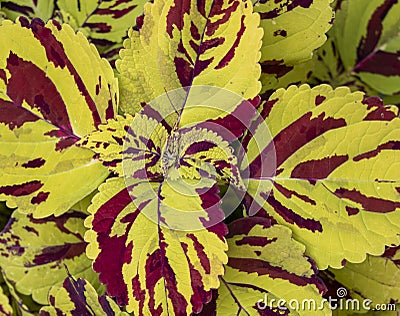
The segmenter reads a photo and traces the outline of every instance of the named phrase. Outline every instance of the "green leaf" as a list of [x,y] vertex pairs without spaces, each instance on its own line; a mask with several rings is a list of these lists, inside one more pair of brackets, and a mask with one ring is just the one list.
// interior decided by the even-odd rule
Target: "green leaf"
[[13,309],[12,308],[10,304],[9,299],[3,292],[3,290],[4,289],[0,288],[0,315],[3,316],[12,316]]
[[30,215],[24,215],[15,210],[6,228],[0,233],[0,262],[5,278],[14,284],[17,291],[25,295],[31,295],[34,300],[41,304],[46,304],[48,291],[54,285],[61,284],[67,274],[66,267],[77,276],[83,276],[95,284],[98,277],[91,268],[91,262],[85,255],[86,244],[83,239],[85,230],[83,224],[83,213],[68,213],[57,218],[51,217],[44,219],[35,219]]
[[33,302],[30,296],[25,296],[20,293],[18,293],[15,289],[14,283],[4,278],[5,283],[7,287],[7,289],[13,310],[13,315],[24,316],[32,316],[36,315],[40,308],[40,307],[37,303]]
[[356,264],[350,263],[346,263],[342,269],[328,269],[327,275],[346,288],[350,297],[358,299],[361,303],[364,298],[372,301],[371,308],[376,304],[393,304],[392,309],[395,303],[400,302],[400,246],[396,247],[388,248],[382,256],[368,256],[364,262]]
[[[341,267],[344,259],[354,263],[365,261],[366,254],[381,255],[386,245],[399,244],[400,211],[400,151],[400,121],[397,107],[385,107],[379,98],[364,98],[363,92],[350,93],[349,89],[344,87],[334,90],[325,84],[312,89],[306,85],[298,87],[292,86],[285,90],[281,89],[275,92],[260,110],[264,120],[255,121],[254,137],[245,136],[243,144],[247,151],[247,161],[242,162],[241,169],[250,175],[244,181],[248,183],[247,209],[252,214],[261,209],[258,216],[272,216],[280,223],[292,229],[295,238],[306,245],[308,255],[315,259],[320,269],[324,269],[329,265],[336,268]],[[267,124],[271,133],[270,138],[260,123]]]
[[[289,74],[292,70],[296,71],[294,67],[312,58],[312,52],[316,49],[323,45],[326,40],[325,33],[329,30],[332,25],[333,14],[330,6],[331,0],[311,0],[307,1],[289,0],[287,1],[255,1],[254,11],[260,13],[261,21],[261,26],[264,30],[263,43],[261,50],[262,54],[261,60],[262,72],[261,80],[263,84],[263,92],[277,88],[276,83],[282,77]],[[293,81],[289,83],[294,83],[297,81]]]
[[50,306],[43,307],[40,311],[40,316],[128,316],[128,314],[122,311],[114,301],[109,296],[99,296],[94,288],[87,280],[80,278],[76,280],[71,276],[69,276],[63,282],[62,286],[52,288],[49,293],[49,299]]
[[[147,3],[144,8],[145,15],[143,24],[138,31],[131,29],[129,33],[129,37],[124,44],[125,49],[120,52],[121,60],[117,61],[116,66],[120,74],[121,90],[121,108],[125,111],[132,114],[140,110],[142,104],[146,103],[169,91],[184,87],[200,85],[210,85],[215,87],[224,88],[239,95],[245,99],[253,99],[259,93],[261,86],[259,81],[260,67],[258,63],[260,56],[259,49],[261,45],[262,31],[259,27],[259,15],[253,13],[252,3],[248,0],[199,1],[191,0],[155,0],[154,3]],[[206,112],[202,109],[198,111],[205,116]],[[187,95],[191,89],[186,89]],[[230,107],[226,112],[231,112]],[[176,108],[182,107],[177,104]],[[184,97],[181,101],[188,99]]]
[[[323,302],[322,295],[326,289],[324,284],[317,276],[317,271],[313,262],[304,253],[306,247],[293,239],[289,228],[279,225],[273,225],[270,220],[257,217],[236,220],[229,225],[229,234],[227,238],[229,249],[228,254],[229,260],[226,266],[226,271],[216,297],[216,301],[211,304],[214,310],[208,305],[202,315],[326,315],[330,315],[330,311],[326,302]],[[300,310],[304,299],[314,300],[315,305],[307,310]],[[295,305],[289,304],[290,300],[297,300],[300,306],[299,310],[295,310]],[[277,306],[278,299],[283,301]]]
[[[83,198],[96,189],[108,174],[107,170],[93,158],[93,152],[73,145],[82,137],[96,129],[99,125],[115,115],[117,100],[117,83],[110,65],[99,57],[98,53],[82,34],[77,34],[67,25],[60,26],[57,22],[48,22],[45,26],[40,20],[35,20],[30,24],[24,17],[15,23],[4,21],[0,28],[0,40],[3,44],[0,50],[0,162],[3,167],[0,172],[0,199],[5,200],[10,208],[18,207],[20,212],[33,213],[36,218],[62,214]],[[25,45],[19,44],[22,37]]]
[[6,15],[8,19],[15,20],[20,16],[24,16],[28,18],[39,18],[45,21],[49,20],[52,16],[54,11],[54,2],[56,1],[50,0],[2,0],[0,4],[1,9]]

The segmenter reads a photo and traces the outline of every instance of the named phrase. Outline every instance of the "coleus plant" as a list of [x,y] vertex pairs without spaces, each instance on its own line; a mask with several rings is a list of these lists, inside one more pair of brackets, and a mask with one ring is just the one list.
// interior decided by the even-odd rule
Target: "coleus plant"
[[[2,229],[0,236],[0,265],[3,279],[0,300],[0,315],[331,315],[326,297],[339,288],[348,290],[348,298],[371,299],[376,304],[399,302],[400,188],[400,121],[396,105],[400,84],[399,51],[400,5],[394,0],[348,0],[265,1],[233,0],[137,0],[81,1],[15,0],[1,1],[0,50],[0,189]],[[314,300],[320,308],[312,310],[298,309],[289,304],[277,305],[278,300]],[[267,295],[271,304],[260,304]]]

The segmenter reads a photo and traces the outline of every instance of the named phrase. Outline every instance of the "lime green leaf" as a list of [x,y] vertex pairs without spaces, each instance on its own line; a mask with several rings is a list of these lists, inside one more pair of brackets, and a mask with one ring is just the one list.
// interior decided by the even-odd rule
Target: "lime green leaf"
[[[217,222],[222,219],[223,214],[219,207],[218,188],[210,184],[211,180],[197,181],[186,180],[186,185],[180,181],[137,181],[128,185],[132,192],[127,191],[124,178],[112,178],[99,187],[100,193],[93,199],[93,203],[89,210],[92,214],[85,223],[90,230],[86,233],[85,238],[89,243],[87,250],[88,257],[94,260],[93,267],[100,275],[100,281],[106,284],[108,294],[117,298],[118,304],[126,306],[128,312],[133,312],[137,315],[169,315],[187,315],[201,310],[202,304],[211,300],[211,289],[219,288],[219,276],[223,274],[223,264],[227,262],[226,254],[227,246],[223,237],[226,232],[225,224]],[[200,230],[191,229],[191,225],[203,226]],[[209,227],[210,223],[219,223]],[[181,227],[188,227],[187,232]]]
[[143,7],[147,0],[130,0],[126,1],[113,0],[109,1],[88,0],[82,1],[58,0],[57,4],[61,11],[61,19],[65,22],[71,23],[75,29],[84,33],[93,44],[100,46],[109,46],[118,43],[122,43],[123,39],[127,34],[128,29],[134,25],[137,17],[143,13]]
[[12,308],[10,304],[9,299],[3,292],[3,290],[4,289],[0,288],[0,315],[3,316],[12,316],[13,309]]
[[0,4],[2,10],[6,15],[8,19],[14,20],[20,16],[24,16],[30,18],[39,18],[46,21],[52,17],[54,10],[54,2],[56,1],[50,0],[2,0]]
[[323,45],[326,39],[325,34],[331,26],[333,16],[330,4],[333,0],[311,0],[307,1],[289,0],[287,1],[255,1],[254,10],[260,14],[261,20],[261,25],[264,31],[263,44],[261,49],[262,55],[261,59],[262,73],[261,80],[263,84],[263,92],[277,88],[275,82],[292,71],[295,65],[298,65],[310,59],[313,51]]
[[68,276],[63,282],[62,286],[52,288],[49,293],[49,299],[50,306],[43,307],[40,311],[40,316],[81,316],[85,315],[98,316],[128,316],[128,314],[122,311],[114,301],[109,296],[99,296],[94,288],[87,280],[80,278],[76,280],[71,276]]
[[48,292],[51,286],[62,283],[66,275],[66,267],[74,274],[87,278],[96,284],[97,276],[91,268],[91,261],[86,258],[85,252],[86,244],[83,239],[85,230],[83,224],[83,213],[69,213],[59,217],[50,217],[46,219],[35,219],[30,215],[25,215],[15,211],[8,224],[0,235],[0,262],[5,278],[14,284],[17,291],[25,295],[31,295],[34,300],[41,304],[46,304]]
[[[323,302],[322,295],[326,289],[322,281],[317,277],[315,265],[304,253],[305,246],[292,239],[290,229],[280,225],[272,225],[270,220],[256,217],[237,220],[229,225],[229,234],[227,238],[229,248],[228,253],[229,260],[214,305],[216,315],[331,315],[327,304]],[[301,310],[302,301],[306,299],[315,301],[315,307],[308,310]],[[299,309],[295,310],[297,305],[288,303],[292,300],[299,302]],[[281,304],[277,306],[278,299],[286,302]],[[206,309],[205,315],[214,314]]]
[[[248,162],[242,163],[241,169],[249,173],[249,178],[244,180],[249,183],[247,207],[251,214],[262,208],[259,215],[267,214],[274,217],[278,222],[291,228],[295,238],[306,245],[308,255],[316,260],[319,268],[324,269],[329,265],[336,268],[341,267],[344,259],[353,262],[362,262],[368,254],[379,255],[383,253],[385,245],[398,244],[400,223],[399,211],[400,207],[400,150],[400,121],[397,107],[385,107],[378,98],[364,98],[363,92],[350,93],[349,89],[344,87],[334,90],[325,84],[311,89],[307,84],[299,87],[291,86],[287,90],[279,89],[263,106],[261,113],[271,133],[269,138],[262,127],[257,129],[253,138],[245,137],[243,143],[247,151]],[[276,171],[271,167],[276,164]]]
[[[0,40],[3,44],[0,50],[0,160],[2,167],[0,174],[0,199],[6,199],[9,207],[19,207],[19,211],[26,213],[33,213],[35,217],[45,217],[52,214],[59,215],[70,209],[73,205],[96,189],[108,174],[107,170],[93,158],[94,153],[90,150],[79,148],[74,145],[79,139],[96,129],[98,125],[115,115],[117,98],[117,83],[110,66],[105,60],[101,60],[97,52],[82,34],[77,34],[67,25],[61,26],[55,22],[49,22],[45,25],[40,20],[35,20],[30,24],[25,18],[21,18],[16,24],[5,20],[0,27]],[[24,46],[19,43],[24,38]]]
[[395,303],[400,302],[400,247],[393,247],[387,249],[382,256],[368,256],[364,262],[358,264],[348,263],[341,269],[328,269],[327,274],[337,282],[347,289],[349,295],[353,298],[357,298],[361,303],[363,299],[368,299],[372,301],[371,308],[376,304],[393,304],[391,307],[393,311]]
[[37,303],[33,302],[30,296],[25,296],[20,293],[18,293],[15,289],[14,283],[4,278],[5,283],[7,287],[7,289],[13,310],[13,315],[24,316],[32,316],[36,315],[40,308],[41,307]]
[[[225,88],[241,96],[245,99],[253,99],[259,92],[262,84],[258,81],[260,74],[260,67],[258,63],[260,56],[259,50],[261,45],[262,31],[259,27],[259,15],[253,13],[252,1],[246,0],[199,1],[191,0],[155,0],[154,3],[147,3],[144,8],[145,15],[143,24],[138,31],[130,29],[128,38],[124,44],[125,49],[120,52],[121,58],[116,64],[121,80],[121,107],[125,112],[134,113],[141,109],[141,104],[152,100],[168,91],[184,87],[199,85],[211,85],[216,87]],[[186,94],[190,93],[188,88]],[[206,115],[202,109],[202,114]]]
[[76,211],[81,212],[85,214],[89,214],[87,210],[90,204],[92,199],[98,192],[99,191],[95,190],[87,196],[73,206],[71,207],[71,211]]

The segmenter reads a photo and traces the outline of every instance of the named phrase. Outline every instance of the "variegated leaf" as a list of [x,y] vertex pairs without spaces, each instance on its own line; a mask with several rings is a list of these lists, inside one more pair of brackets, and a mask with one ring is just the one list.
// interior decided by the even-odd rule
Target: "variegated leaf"
[[[93,151],[73,146],[79,139],[96,129],[100,124],[115,115],[117,98],[117,83],[110,66],[105,60],[101,60],[94,46],[89,45],[87,39],[81,34],[77,34],[67,25],[60,26],[57,22],[49,22],[45,25],[39,20],[34,20],[30,24],[24,17],[15,23],[4,21],[0,28],[0,40],[2,44],[0,51],[0,162],[2,166],[0,173],[0,199],[6,199],[10,207],[19,207],[19,211],[26,213],[33,212],[35,217],[44,217],[52,214],[60,215],[97,188],[107,175],[107,171],[100,163],[93,159]],[[25,45],[20,45],[23,37]]]
[[342,269],[330,269],[324,272],[326,279],[333,284],[333,291],[336,291],[338,287],[344,287],[351,298],[359,300],[361,307],[363,300],[367,299],[371,300],[370,308],[373,308],[377,304],[381,305],[386,304],[393,304],[386,307],[396,310],[395,304],[400,303],[400,288],[399,284],[400,274],[400,246],[396,247],[388,248],[382,256],[368,256],[364,262],[357,264],[348,262]]
[[108,296],[99,296],[96,291],[87,280],[80,278],[76,280],[71,276],[69,276],[63,282],[62,286],[54,287],[50,290],[48,301],[49,299],[50,306],[43,307],[40,311],[40,316],[129,316],[126,312],[121,311],[117,304]]
[[[350,1],[342,0],[336,2],[336,16],[334,25],[329,33],[329,42],[318,53],[319,58],[314,61],[313,78],[312,82],[328,82],[335,86],[344,85],[350,86],[354,90],[363,90],[369,95],[377,95],[377,91],[381,94],[386,95],[399,94],[400,73],[399,66],[399,56],[400,42],[398,37],[400,4],[393,0],[379,0],[369,1],[367,6],[363,0]],[[390,101],[400,103],[398,95]],[[352,28],[352,32],[345,31]]]
[[[206,175],[222,180],[226,180],[241,189],[245,189],[237,167],[237,160],[232,149],[224,139],[215,132],[199,127],[177,129],[168,133],[169,126],[164,127],[165,122],[159,122],[140,113],[133,117],[128,114],[126,118],[119,116],[115,119],[109,120],[107,124],[100,126],[98,130],[82,139],[78,144],[83,147],[90,149],[99,155],[99,160],[113,172],[121,176],[127,173],[139,178],[147,177],[157,178],[162,175],[166,178],[173,179],[183,178],[192,179],[198,179]],[[125,166],[123,171],[123,159],[125,159]]]
[[[329,265],[336,268],[341,267],[345,258],[351,262],[363,262],[367,254],[380,255],[384,250],[385,245],[397,244],[400,242],[398,234],[400,227],[400,167],[400,123],[397,107],[385,107],[379,98],[365,98],[362,92],[350,93],[349,89],[344,87],[334,90],[325,84],[311,89],[307,84],[299,87],[291,86],[286,90],[280,89],[270,97],[261,110],[261,114],[271,133],[271,138],[266,137],[264,129],[257,126],[262,120],[256,121],[254,138],[247,136],[243,142],[247,152],[248,163],[242,163],[241,169],[250,173],[249,182],[247,205],[251,214],[262,208],[258,216],[273,216],[278,222],[291,228],[296,239],[307,245],[307,254],[316,260],[318,267],[324,269]],[[276,163],[276,174],[273,167]]]
[[16,210],[0,236],[0,262],[5,278],[14,284],[17,291],[25,295],[31,295],[34,300],[41,304],[46,304],[48,291],[52,285],[61,285],[66,275],[66,267],[77,276],[84,276],[100,289],[96,275],[91,268],[91,262],[85,255],[86,244],[83,239],[84,231],[83,214],[74,212],[57,217],[51,217],[44,219],[35,219],[30,215],[21,214]]
[[49,20],[53,16],[54,8],[54,0],[1,0],[0,5],[1,10],[5,13],[7,18],[13,20],[20,16],[24,16],[28,18],[39,18],[45,21]]
[[312,85],[325,84],[329,84],[333,87],[345,86],[349,87],[352,91],[362,91],[368,96],[373,96],[380,95],[385,104],[391,104],[400,105],[400,97],[399,93],[392,95],[383,95],[364,82],[354,73],[345,68],[338,51],[334,36],[335,30],[335,25],[328,33],[328,40],[323,46],[316,51],[312,60],[304,64],[304,66],[309,68],[306,82]]
[[[399,68],[400,64],[399,59],[400,42],[398,32],[400,25],[400,21],[398,17],[400,13],[400,3],[395,0],[377,0],[369,1],[367,6],[363,0],[350,1],[344,0],[337,4],[336,17],[334,33],[339,53],[347,73],[354,75],[359,78],[365,83],[374,89],[384,94],[392,94],[400,91],[400,72]],[[353,29],[353,32],[346,32],[349,28]]]
[[[215,132],[195,127],[190,129],[180,129],[172,133],[168,140],[170,147],[176,146],[177,153],[182,157],[177,165],[171,166],[180,174],[170,175],[174,178],[184,178],[199,179],[207,175],[210,177],[216,177],[217,179],[226,180],[241,190],[245,190],[237,165],[237,159],[234,154],[233,150],[223,138]],[[166,164],[172,164],[164,160],[170,159],[167,154],[162,157]]]
[[[236,220],[229,225],[229,234],[227,238],[229,248],[228,253],[229,260],[226,266],[226,271],[214,300],[206,307],[201,315],[303,315],[330,315],[330,311],[326,302],[323,302],[322,294],[326,291],[325,285],[317,276],[317,270],[313,261],[304,254],[305,246],[292,239],[290,229],[280,225],[272,225],[270,220],[258,217]],[[302,303],[304,299],[314,300],[315,305],[307,310],[301,310]],[[299,307],[296,311],[296,305],[289,304],[290,300],[297,300]],[[282,301],[277,305],[278,299]]]
[[84,0],[57,0],[57,4],[60,10],[62,20],[70,24],[76,29],[84,33],[92,43],[100,47],[108,47],[117,43],[122,44],[123,38],[127,35],[128,29],[136,24],[136,18],[143,14],[143,7],[147,0]]
[[[260,67],[258,63],[260,56],[259,49],[261,45],[262,31],[259,27],[259,15],[253,13],[253,7],[250,0],[224,0],[218,1],[206,0],[202,1],[188,0],[155,0],[154,3],[147,3],[144,8],[144,20],[138,31],[131,29],[129,33],[129,39],[124,42],[125,49],[120,54],[122,59],[116,62],[117,69],[120,73],[121,85],[121,108],[130,113],[138,112],[143,104],[155,99],[166,92],[183,87],[190,87],[198,85],[209,85],[226,89],[235,93],[247,100],[256,97],[262,87],[258,80],[260,75]],[[226,116],[234,109],[226,105],[222,109],[226,111],[222,115]],[[185,106],[185,95],[180,104],[176,104],[176,108],[180,109]],[[207,110],[199,109],[197,113],[207,117]],[[215,118],[215,112],[211,111],[209,118]],[[189,93],[190,89],[186,89],[185,94]],[[192,115],[196,113],[194,109]]]
[[293,70],[295,65],[298,65],[310,59],[313,51],[324,44],[326,38],[325,34],[332,25],[333,17],[331,5],[332,0],[309,0],[305,1],[295,0],[285,0],[271,1],[262,0],[254,2],[254,10],[260,14],[261,20],[261,25],[264,31],[261,60],[262,72],[261,80],[263,84],[263,92],[283,86],[279,82],[281,77],[287,75]]
[[[89,229],[85,237],[88,242],[87,255],[94,260],[93,268],[100,273],[100,281],[106,284],[108,294],[117,298],[118,305],[126,305],[127,312],[133,312],[138,315],[187,315],[201,310],[202,304],[211,300],[211,290],[219,286],[218,276],[223,275],[223,264],[227,262],[226,251],[227,247],[224,238],[226,231],[225,225],[221,223],[205,228],[208,222],[212,222],[222,216],[219,206],[218,188],[209,183],[203,184],[192,181],[186,183],[174,182],[138,181],[130,185],[132,192],[127,191],[123,178],[112,178],[100,187],[100,192],[94,199],[90,210],[92,214],[85,223]],[[195,223],[204,226],[202,230],[186,231],[177,228]]]
[[133,117],[128,114],[125,116],[127,117],[117,116],[113,119],[108,120],[107,123],[99,126],[98,130],[84,137],[78,144],[79,146],[90,149],[94,152],[99,155],[99,160],[111,171],[119,175],[122,175],[122,166],[123,144],[128,131],[133,122]]
[[280,88],[287,88],[291,85],[298,85],[306,83],[313,83],[310,79],[313,73],[317,69],[314,66],[313,59],[308,61],[297,64],[290,68],[288,72],[278,75],[270,74],[262,74],[263,92],[262,97],[265,99],[276,90]]

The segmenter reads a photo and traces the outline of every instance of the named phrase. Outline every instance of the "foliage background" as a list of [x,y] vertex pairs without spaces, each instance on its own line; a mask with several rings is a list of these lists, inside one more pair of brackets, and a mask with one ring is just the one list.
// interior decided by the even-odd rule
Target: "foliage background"
[[[399,300],[400,150],[398,109],[400,88],[400,4],[393,0],[315,0],[259,1],[79,0],[2,0],[1,4],[0,49],[0,194],[0,245],[1,286],[0,315],[185,315],[189,314],[212,315],[350,315],[354,312],[374,315],[373,311],[331,311],[326,303],[320,311],[297,311],[287,304],[283,311],[274,306],[263,310],[257,306],[258,299],[313,299],[320,304],[325,297],[338,297],[337,289],[346,288],[346,298],[372,300],[373,304],[397,304]],[[229,184],[245,196],[232,216],[215,225],[205,225],[201,218],[222,219],[220,197]],[[215,95],[213,88],[225,88],[241,98],[210,98],[213,112],[198,106],[188,91]],[[202,225],[202,230],[181,231],[172,211],[183,207],[202,214],[185,218],[184,224]],[[123,176],[123,160],[133,161],[130,167],[134,171],[128,191]],[[123,143],[127,130],[135,151],[127,155]],[[163,216],[152,222],[143,215],[157,209]],[[232,148],[239,140],[249,161]],[[214,123],[231,132],[230,137],[212,128]],[[267,164],[276,164],[276,174],[262,168]],[[166,110],[174,114],[166,120],[160,119]],[[379,315],[396,315],[396,312],[374,312]],[[167,152],[177,163],[169,163]]]

